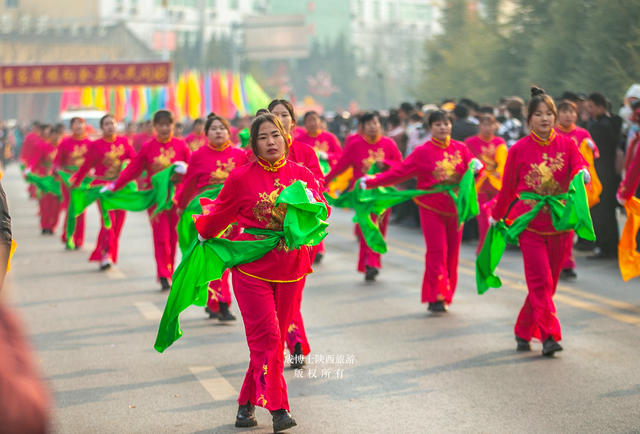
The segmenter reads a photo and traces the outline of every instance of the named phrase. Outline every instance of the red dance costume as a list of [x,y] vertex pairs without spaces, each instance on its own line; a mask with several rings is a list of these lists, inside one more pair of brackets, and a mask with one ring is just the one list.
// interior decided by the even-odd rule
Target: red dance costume
[[148,134],[144,132],[141,132],[134,135],[132,140],[132,144],[133,148],[136,153],[140,152],[141,149],[143,145],[147,143],[153,139],[153,136]]
[[[509,149],[502,188],[497,197],[497,201],[492,216],[496,221],[505,218],[508,225],[516,218],[528,212],[536,205],[536,201],[517,201],[507,216],[510,205],[523,192],[531,192],[541,195],[559,195],[567,192],[572,179],[580,170],[587,168],[587,164],[573,141],[552,131],[549,141],[541,140],[534,133],[520,140]],[[553,227],[551,213],[546,205],[520,235],[519,242],[523,257],[528,294],[515,326],[515,335],[529,342],[533,337],[544,341],[551,336],[556,342],[561,340],[561,327],[557,316],[553,299],[562,266],[567,254],[568,239],[573,235],[571,231],[559,232]]]
[[[215,185],[223,184],[228,177],[230,172],[245,163],[246,155],[244,150],[233,147],[230,141],[218,148],[209,143],[196,151],[192,154],[189,166],[180,191],[176,194],[175,201],[179,209],[185,209],[193,198]],[[232,301],[229,282],[229,271],[227,269],[220,280],[212,281],[209,286],[207,305],[212,312],[219,312],[218,303],[222,302],[230,306]],[[239,235],[240,229],[237,225],[233,225],[225,238],[233,240]]]
[[[92,171],[91,176],[95,178],[90,186],[100,186],[115,181],[121,173],[124,162],[132,160],[136,154],[127,137],[117,137],[109,139],[103,137],[93,142],[84,162],[75,177],[73,186],[78,187],[84,178]],[[119,248],[119,240],[126,216],[126,212],[121,209],[108,212],[113,226],[107,230],[101,218],[101,227],[95,248],[88,261],[102,262],[109,260],[117,264]]]
[[[151,189],[151,179],[153,175],[165,169],[174,163],[180,161],[188,164],[191,156],[191,151],[183,140],[172,137],[162,142],[155,138],[142,146],[141,150],[122,173],[116,182],[114,190],[116,191],[122,188],[127,184],[135,180],[145,171],[146,176],[140,184],[140,190]],[[170,279],[174,271],[175,259],[178,238],[176,229],[178,218],[174,207],[170,210],[158,213],[155,217],[150,218],[153,233],[155,257],[157,266],[157,279],[163,278]],[[150,217],[153,212],[154,208],[149,208],[148,213]]]
[[485,238],[489,228],[489,217],[491,214],[493,204],[492,200],[498,193],[501,188],[502,178],[508,150],[506,143],[501,137],[494,136],[488,140],[480,134],[467,139],[465,143],[474,156],[485,164],[485,170],[476,182],[477,196],[480,211],[477,218],[479,233],[479,240],[476,253],[480,253]]
[[[86,134],[80,137],[72,136],[63,139],[58,147],[58,151],[54,166],[56,170],[71,174],[76,173],[79,168],[83,165],[86,155],[93,144]],[[85,213],[83,213],[76,218],[75,232],[73,235],[74,244],[76,248],[82,247],[84,243],[85,229]],[[62,205],[67,213],[70,199],[70,193],[65,183],[61,183],[61,189],[63,196],[63,201]],[[67,242],[66,225],[65,223],[62,238],[63,242]]]
[[[351,183],[368,173],[373,165],[380,163],[390,167],[396,165],[402,161],[402,156],[395,143],[391,138],[382,137],[372,140],[359,135],[353,135],[345,149],[343,155],[325,178],[325,183],[328,183],[350,167],[353,169],[353,178]],[[357,270],[364,273],[367,267],[382,268],[381,255],[371,250],[366,243],[357,224],[356,226],[356,234],[359,239],[360,246]],[[386,212],[381,218],[379,225],[382,236],[386,235],[390,213]],[[373,222],[377,221],[378,216],[372,216]]]
[[[36,151],[37,150],[42,139],[40,136],[33,132],[29,132],[25,137],[22,148],[20,158],[25,167],[28,167],[32,160]],[[29,184],[28,189],[29,195],[31,199],[35,199],[37,190],[36,186],[33,184]]]
[[[419,208],[426,247],[425,268],[421,299],[422,303],[433,303],[441,301],[451,304],[457,284],[459,252],[462,234],[462,227],[459,223],[456,205],[449,193],[443,192],[416,197],[414,200]],[[439,184],[457,184],[468,169],[473,156],[465,144],[448,139],[445,143],[432,139],[414,150],[403,163],[367,181],[368,187],[390,186],[417,177],[417,189],[428,190]]]
[[329,132],[321,130],[314,134],[308,133],[306,131],[297,137],[296,141],[309,145],[317,152],[323,152],[327,153],[329,163],[331,167],[335,166],[342,154],[342,150],[338,138],[333,134]]
[[189,133],[184,139],[187,144],[193,153],[194,152],[202,147],[206,145],[208,140],[205,134],[198,135],[194,133]]
[[[296,297],[302,288],[302,278],[312,272],[309,248],[304,246],[299,250],[289,250],[282,239],[278,246],[258,260],[233,268],[233,288],[243,318],[250,354],[250,363],[237,402],[242,405],[249,402],[272,411],[289,408],[285,379],[283,375],[285,334],[293,316]],[[320,187],[314,176],[307,168],[289,162],[283,158],[272,165],[263,160],[244,165],[231,172],[217,200],[211,205],[205,206],[204,215],[196,217],[196,228],[201,236],[208,239],[216,236],[235,221],[243,228],[254,228],[281,231],[286,213],[286,205],[273,206],[280,192],[297,180],[305,181],[317,201],[324,201]],[[236,240],[256,240],[256,236],[242,232]]]
[[[53,174],[53,166],[58,150],[58,146],[40,139],[36,149],[33,152],[31,161],[29,167],[35,175],[42,176],[49,176]],[[58,224],[62,203],[59,197],[50,193],[42,193],[39,201],[40,207],[41,229],[54,232]]]
[[[570,130],[565,130],[560,126],[558,125],[554,128],[557,135],[566,137],[573,141],[581,151],[584,149],[583,143],[587,143],[586,149],[592,149],[593,158],[599,158],[599,151],[589,132],[585,129],[575,126]],[[573,237],[569,237],[567,244],[568,251],[567,257],[561,269],[575,269],[577,267],[573,253]],[[598,178],[594,168],[588,167],[591,174],[592,182]]]

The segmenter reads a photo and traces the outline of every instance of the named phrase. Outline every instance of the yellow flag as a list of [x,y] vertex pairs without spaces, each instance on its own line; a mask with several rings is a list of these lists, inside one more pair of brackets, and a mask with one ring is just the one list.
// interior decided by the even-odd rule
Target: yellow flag
[[82,107],[89,108],[93,108],[95,104],[94,101],[93,89],[90,87],[84,87],[81,92],[81,103]]
[[144,86],[139,86],[138,88],[139,98],[139,102],[138,121],[142,121],[146,119],[148,114],[149,108],[147,94],[147,88]]
[[187,110],[185,104],[187,92],[186,77],[186,73],[180,74],[176,88],[176,102],[175,106],[176,110],[176,119],[182,119],[185,115]]
[[95,88],[95,108],[99,110],[106,110],[107,107],[106,104],[105,88],[101,86]]
[[198,76],[196,72],[190,72],[189,74],[187,90],[188,100],[188,116],[192,119],[196,119],[200,117],[201,95]]
[[233,73],[233,81],[231,97],[232,101],[236,108],[240,117],[246,116],[247,112],[243,99],[242,94],[241,83],[241,79],[239,73]]

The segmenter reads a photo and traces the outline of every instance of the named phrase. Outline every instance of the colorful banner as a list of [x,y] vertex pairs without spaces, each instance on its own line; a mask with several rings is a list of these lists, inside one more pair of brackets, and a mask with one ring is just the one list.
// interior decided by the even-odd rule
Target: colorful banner
[[57,64],[35,65],[13,65],[0,67],[0,92],[6,93],[24,91],[40,91],[48,89],[76,86],[89,87],[123,85],[127,86],[142,85],[167,85],[171,76],[172,62],[154,62],[152,63],[113,63],[91,64]]

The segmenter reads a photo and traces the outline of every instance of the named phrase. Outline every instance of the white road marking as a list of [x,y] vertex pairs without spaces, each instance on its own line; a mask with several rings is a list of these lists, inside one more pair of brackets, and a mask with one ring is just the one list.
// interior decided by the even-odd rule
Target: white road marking
[[111,279],[115,280],[119,280],[126,279],[126,275],[119,269],[116,267],[112,266],[109,270],[106,271],[107,276]]
[[238,397],[238,393],[232,385],[219,373],[215,367],[211,366],[209,367],[190,367],[189,369],[193,375],[197,378],[200,383],[215,401],[222,401],[231,399],[235,399]]
[[134,304],[142,314],[146,320],[155,321],[159,321],[162,317],[162,312],[154,303],[148,302],[136,302]]

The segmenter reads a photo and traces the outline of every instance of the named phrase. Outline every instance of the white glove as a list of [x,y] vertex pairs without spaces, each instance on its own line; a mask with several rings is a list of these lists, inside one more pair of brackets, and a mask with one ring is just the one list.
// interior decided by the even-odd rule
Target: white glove
[[203,243],[207,240],[204,238],[199,234],[198,235],[198,239],[200,243]]
[[108,191],[112,192],[114,189],[115,185],[112,181],[111,183],[105,185],[100,189],[99,193],[103,194],[104,193]]
[[494,226],[499,222],[497,221],[490,216],[489,218],[489,222],[490,226]]
[[585,168],[586,169],[582,169],[580,172],[584,174],[584,183],[587,184],[591,182],[591,176],[589,171]]
[[24,172],[24,174],[25,176],[31,173],[33,171],[29,168],[26,168]]
[[587,144],[590,149],[595,150],[595,144],[592,139],[587,139]]
[[316,199],[314,197],[313,193],[309,188],[305,189],[307,196],[311,204],[312,203],[316,203]]
[[484,164],[479,160],[477,158],[473,158],[470,163],[470,167],[474,170],[474,174],[476,174],[476,175],[484,168]]
[[183,175],[185,175],[187,170],[187,165],[185,162],[179,161],[174,163],[175,167],[175,173]]
[[617,194],[616,197],[618,202],[623,206],[625,206],[627,201],[628,200],[626,200],[622,198]]
[[328,156],[327,152],[323,151],[318,151],[317,154],[320,160],[326,161],[328,160]]

